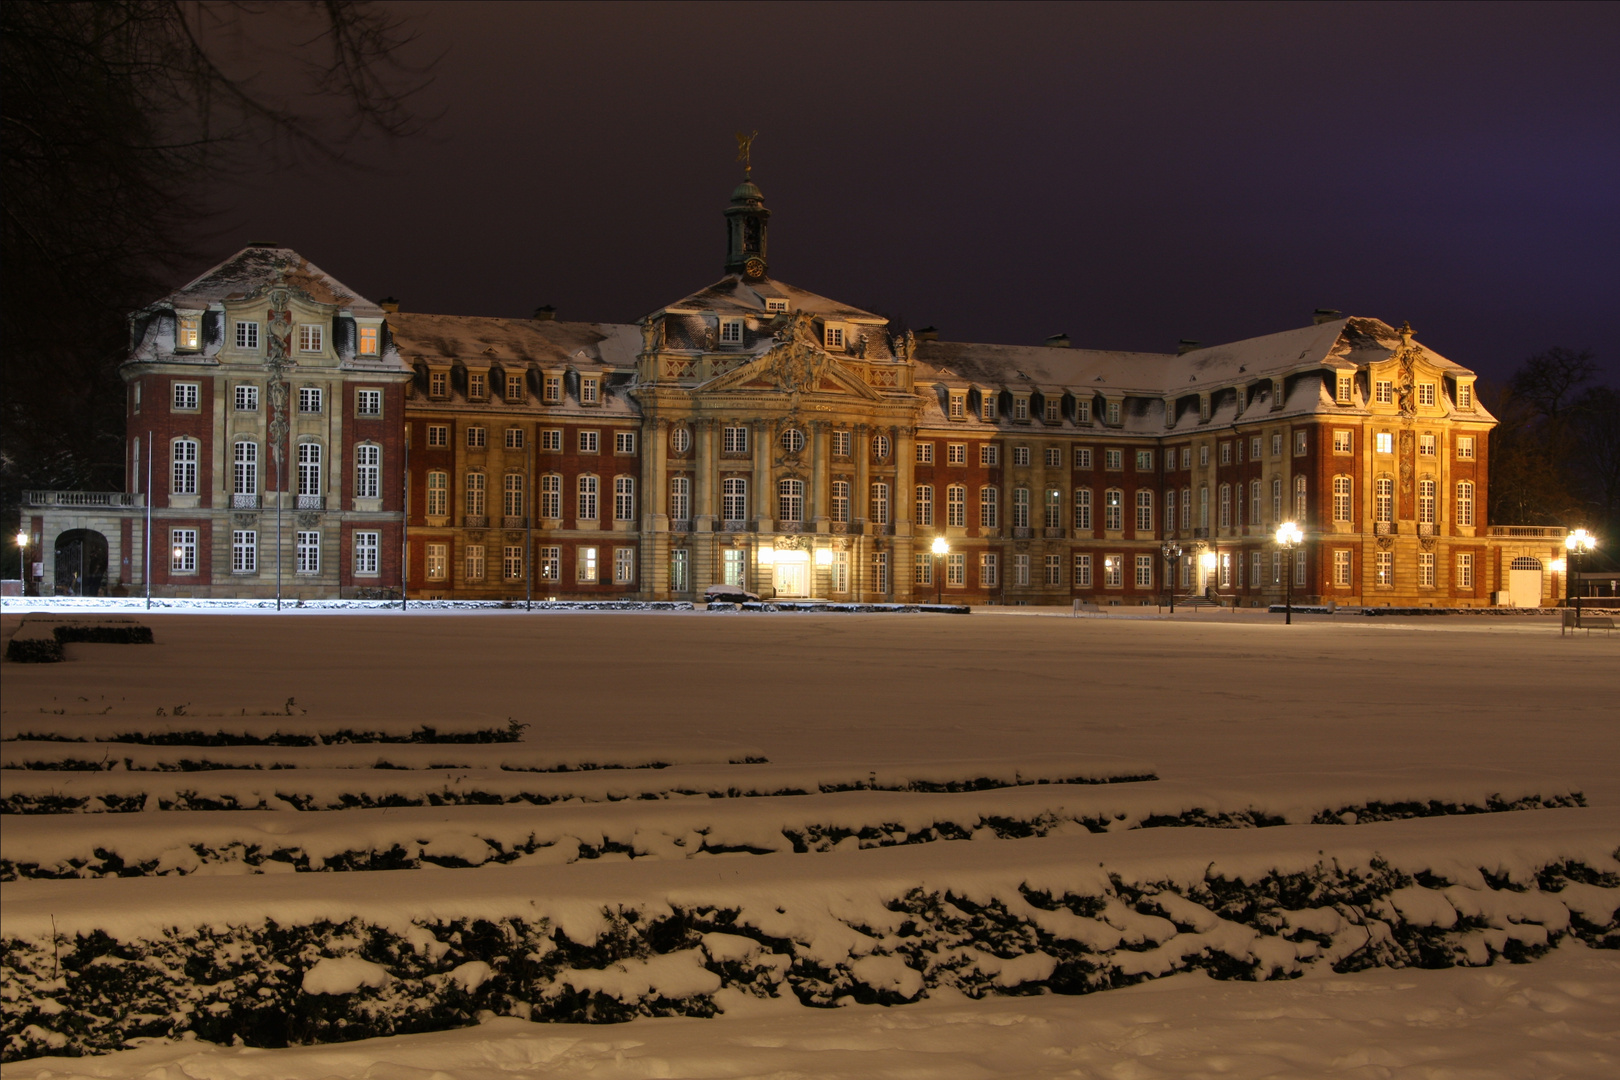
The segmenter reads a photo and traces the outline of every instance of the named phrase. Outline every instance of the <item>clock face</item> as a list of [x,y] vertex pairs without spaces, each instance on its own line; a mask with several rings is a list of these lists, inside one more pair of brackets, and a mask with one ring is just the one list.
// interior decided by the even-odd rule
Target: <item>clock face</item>
[[764,277],[766,268],[764,261],[758,258],[749,258],[744,265],[744,271],[749,278],[758,279]]

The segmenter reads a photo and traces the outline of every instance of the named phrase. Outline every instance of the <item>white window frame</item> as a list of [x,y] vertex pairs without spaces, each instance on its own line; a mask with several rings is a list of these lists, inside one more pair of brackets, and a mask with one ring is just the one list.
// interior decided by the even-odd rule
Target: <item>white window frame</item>
[[1074,468],[1078,470],[1089,471],[1093,469],[1093,453],[1090,447],[1076,447],[1074,453]]
[[999,512],[999,489],[993,485],[985,485],[980,488],[980,521],[979,525],[981,529],[993,529],[998,528]]
[[318,324],[300,324],[298,328],[298,352],[308,354],[316,354],[324,351],[324,327]]
[[915,486],[914,492],[916,523],[920,526],[932,527],[934,523],[934,487],[929,484],[920,484]]
[[614,520],[627,522],[635,520],[636,515],[635,478],[627,475],[619,475],[614,477]]
[[375,356],[380,354],[380,328],[373,326],[359,326],[357,330],[357,354],[363,356]]
[[1338,548],[1333,550],[1333,583],[1336,588],[1353,589],[1353,552],[1348,549]]
[[1456,587],[1460,590],[1465,589],[1470,590],[1474,589],[1474,554],[1470,552],[1458,552],[1455,559],[1456,575]]
[[[484,582],[487,571],[486,549],[483,544],[468,544],[464,550],[463,560],[465,581],[474,582]],[[436,580],[443,580],[444,571],[441,571],[441,577]]]
[[1456,457],[1460,460],[1472,460],[1475,456],[1475,438],[1470,434],[1456,437]]
[[324,495],[323,478],[323,449],[320,443],[312,441],[304,441],[297,444],[297,494],[301,497],[316,497]]
[[449,424],[427,424],[426,429],[427,447],[447,447],[449,440]]
[[743,456],[749,453],[749,430],[746,426],[736,425],[730,425],[722,427],[722,453],[731,456]]
[[542,474],[539,479],[539,516],[542,520],[557,521],[562,520],[562,476],[555,472]]
[[[852,432],[846,429],[832,431],[831,437],[831,452],[833,456],[847,458],[852,456]],[[741,452],[746,453],[746,445],[745,444]]]
[[233,529],[232,534],[232,573],[237,574],[257,574],[257,531],[250,529]]
[[259,494],[259,443],[250,439],[237,439],[233,445],[233,495],[251,496]]
[[1090,534],[1093,529],[1093,492],[1088,486],[1074,489],[1074,526],[1077,534]]
[[322,387],[300,386],[298,392],[298,413],[303,414],[318,414],[324,412],[324,393]]
[[358,389],[356,393],[356,415],[360,417],[378,418],[382,416],[383,395],[381,390],[375,389]]
[[235,322],[234,340],[236,349],[246,351],[257,351],[260,347],[260,325],[257,321],[239,320]]
[[583,521],[599,521],[600,504],[599,506],[600,486],[599,478],[591,474],[582,474],[576,480],[576,519]]
[[260,394],[258,385],[248,383],[238,383],[234,389],[234,407],[237,412],[258,412],[260,407]]
[[914,449],[915,463],[930,465],[934,464],[934,442],[917,442]]
[[555,582],[560,580],[561,546],[544,546],[537,549],[536,560],[537,576],[539,580]]
[[634,455],[636,451],[636,431],[616,430],[614,436],[614,452],[618,455]]
[[446,517],[448,512],[448,485],[449,473],[443,470],[429,470],[426,476],[426,491],[425,514],[429,517]]
[[636,548],[624,546],[614,547],[614,584],[623,585],[631,585],[635,583],[636,577]]
[[1339,523],[1345,523],[1353,521],[1354,508],[1353,503],[1354,490],[1352,477],[1339,473],[1332,478],[1332,521]]
[[171,482],[170,491],[172,495],[198,495],[198,485],[200,454],[200,441],[190,437],[181,437],[171,441]]
[[599,582],[599,548],[594,545],[585,545],[576,548],[576,581],[580,583],[594,584]]
[[504,430],[503,441],[504,449],[524,449],[524,430],[520,427],[509,427]]
[[946,492],[946,509],[947,513],[946,522],[947,527],[964,528],[966,523],[966,498],[967,490],[965,485],[957,484],[947,485]]
[[980,583],[982,587],[990,588],[997,587],[999,580],[999,560],[996,552],[981,552],[979,561],[980,569]]
[[374,443],[360,443],[355,446],[355,465],[356,471],[355,498],[370,499],[380,498],[381,447]]
[[722,478],[722,521],[744,521],[748,515],[748,481],[746,477],[731,476]]
[[503,544],[502,548],[503,560],[503,581],[514,581],[523,580],[525,576],[525,568],[524,549],[521,544]]
[[321,532],[317,530],[298,530],[295,535],[296,555],[296,573],[304,575],[320,574],[321,565]]
[[196,574],[198,570],[198,529],[179,528],[171,530],[170,570],[172,574]]
[[1473,526],[1475,521],[1475,486],[1472,480],[1457,481],[1455,488],[1455,522],[1457,526],[1469,527]]
[[481,517],[486,515],[487,505],[487,491],[486,474],[480,470],[470,470],[465,474],[464,485],[464,499],[466,516]]
[[1088,553],[1075,553],[1073,559],[1073,583],[1075,588],[1092,588],[1092,555]]
[[172,386],[171,401],[171,411],[178,412],[198,412],[200,407],[200,384],[195,382],[174,382]]
[[550,428],[542,430],[540,434],[540,451],[547,453],[561,453],[563,448],[563,429]]
[[985,467],[999,467],[999,448],[997,443],[985,443],[980,445],[980,466]]
[[1134,557],[1135,571],[1135,584],[1137,588],[1152,588],[1154,580],[1154,564],[1157,557],[1151,554],[1138,554]]
[[587,429],[578,431],[577,436],[577,444],[578,452],[582,454],[596,454],[600,452],[600,431]]
[[381,532],[372,530],[357,530],[352,534],[353,556],[353,575],[369,577],[380,576]]

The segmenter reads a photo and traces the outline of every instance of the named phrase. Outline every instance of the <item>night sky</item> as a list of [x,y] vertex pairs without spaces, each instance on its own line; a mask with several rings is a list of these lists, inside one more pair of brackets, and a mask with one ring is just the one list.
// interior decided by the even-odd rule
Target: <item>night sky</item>
[[397,6],[421,35],[414,57],[443,53],[417,110],[431,119],[421,137],[354,147],[367,169],[280,168],[216,193],[226,225],[210,243],[222,257],[250,240],[286,243],[370,298],[395,294],[407,310],[522,317],[548,302],[566,319],[631,321],[720,277],[725,249],[721,212],[740,177],[733,132],[758,130],[753,172],[772,210],[772,276],[964,340],[1031,344],[1063,331],[1080,347],[1173,351],[1181,337],[1214,343],[1305,325],[1317,306],[1412,324],[1426,345],[1491,377],[1550,345],[1595,349],[1610,383],[1620,375],[1620,5],[788,5],[540,5],[456,3]]

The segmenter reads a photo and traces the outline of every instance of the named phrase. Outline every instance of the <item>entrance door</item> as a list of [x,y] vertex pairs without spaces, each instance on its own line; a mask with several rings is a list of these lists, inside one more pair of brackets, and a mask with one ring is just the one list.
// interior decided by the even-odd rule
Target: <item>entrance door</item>
[[806,562],[779,562],[774,566],[774,582],[775,596],[783,598],[808,597],[808,578]]
[[1509,594],[1512,605],[1516,607],[1540,607],[1542,595],[1542,565],[1538,559],[1526,556],[1515,558],[1509,567]]
[[107,574],[109,549],[106,538],[96,530],[74,529],[61,533],[55,540],[55,595],[97,596],[102,594]]

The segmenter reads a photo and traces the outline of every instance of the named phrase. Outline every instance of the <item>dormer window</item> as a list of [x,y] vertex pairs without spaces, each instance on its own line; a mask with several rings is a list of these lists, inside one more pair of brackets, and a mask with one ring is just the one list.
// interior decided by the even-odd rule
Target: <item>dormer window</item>
[[1118,426],[1121,421],[1120,401],[1108,401],[1106,404],[1106,423],[1111,426]]
[[590,377],[582,377],[580,387],[580,398],[581,404],[593,405],[598,403],[599,397],[599,378],[592,376]]
[[1076,400],[1076,424],[1090,425],[1092,421],[1091,414],[1091,402],[1087,400]]
[[300,324],[299,329],[299,351],[305,353],[320,353],[323,349],[323,327],[315,324]]
[[200,327],[201,317],[197,315],[181,315],[177,317],[176,342],[176,350],[195,351],[200,348]]
[[949,418],[953,420],[961,420],[965,418],[966,408],[966,394],[962,392],[950,392],[949,397]]
[[1336,393],[1335,402],[1340,405],[1348,405],[1352,403],[1352,389],[1353,375],[1340,373],[1337,377]]
[[981,398],[981,419],[985,422],[995,422],[997,417],[996,396],[993,392],[984,392]]
[[824,331],[824,346],[829,349],[844,349],[844,327],[827,326]]
[[1049,424],[1058,424],[1061,420],[1061,401],[1055,396],[1048,396],[1044,404],[1044,421]]
[[506,389],[505,398],[508,403],[522,403],[525,397],[524,378],[522,374],[509,374],[506,378]]
[[1471,383],[1458,382],[1456,386],[1456,403],[1459,410],[1471,411],[1473,407],[1473,395]]
[[547,404],[557,404],[562,401],[563,393],[563,379],[561,375],[548,374],[543,377],[542,401]]
[[429,376],[429,394],[431,398],[440,399],[448,397],[448,372],[432,372]]
[[364,356],[376,356],[379,352],[379,328],[372,326],[364,326],[359,328],[358,335],[358,354]]
[[1027,397],[1020,396],[1014,398],[1014,420],[1020,422],[1027,422],[1029,419],[1029,407],[1030,403]]
[[719,339],[722,344],[740,344],[743,340],[743,322],[739,319],[726,319],[721,321]]
[[786,299],[774,298],[767,298],[765,301],[765,310],[769,313],[786,313],[789,309],[789,304]]
[[470,400],[483,400],[487,395],[486,382],[486,375],[482,373],[469,373],[467,395]]

